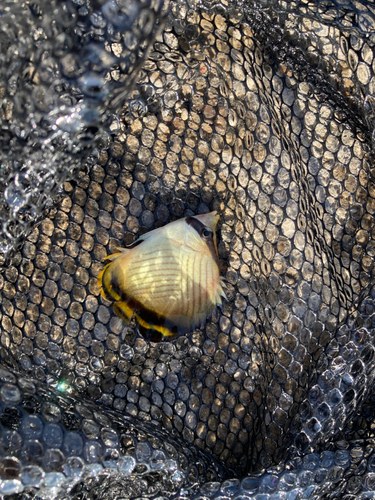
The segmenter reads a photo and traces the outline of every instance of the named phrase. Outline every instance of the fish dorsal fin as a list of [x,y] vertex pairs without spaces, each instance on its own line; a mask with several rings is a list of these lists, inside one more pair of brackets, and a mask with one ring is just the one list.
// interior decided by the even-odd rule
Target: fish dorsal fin
[[147,240],[152,237],[157,236],[158,233],[162,230],[163,230],[163,227],[161,227],[148,232],[142,235],[132,243],[125,248],[118,248],[118,250],[124,253],[125,253],[141,244],[143,242]]
[[141,237],[139,238],[125,248],[119,248],[120,251],[126,252],[126,251],[134,248],[140,244],[141,242],[142,244],[143,239],[140,239],[143,237]]
[[133,243],[127,249],[131,249],[137,246],[141,243],[146,241],[152,238],[157,242],[164,238],[178,242],[182,245],[184,243],[183,236],[184,233],[183,230],[185,223],[185,219],[179,219],[166,225],[152,230],[146,233],[141,236]]
[[128,253],[129,251],[128,249],[119,247],[118,249],[117,247],[118,252],[115,253],[107,256],[103,259],[106,260],[112,261]]

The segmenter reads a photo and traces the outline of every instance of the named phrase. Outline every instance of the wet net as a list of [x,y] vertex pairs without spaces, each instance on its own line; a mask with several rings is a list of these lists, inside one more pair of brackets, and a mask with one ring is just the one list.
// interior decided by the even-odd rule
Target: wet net
[[[264,500],[341,497],[345,500],[374,498],[375,478],[373,433],[374,329],[374,223],[375,199],[373,161],[374,100],[374,8],[372,3],[304,2],[215,3],[211,2],[113,2],[4,2],[0,8],[0,85],[1,99],[0,241],[4,265],[0,280],[1,297],[0,446],[0,494],[20,498],[228,498]],[[150,230],[177,218],[217,209],[221,218],[219,246],[220,268],[229,288],[223,310],[204,327],[170,343],[154,344],[141,339],[132,325],[123,326],[99,292],[96,282],[105,256]]]
[[1,121],[1,190],[3,197],[1,208],[0,250],[5,257],[18,246],[58,193],[65,179],[74,177],[95,145],[107,143],[109,130],[116,130],[116,118],[113,114],[127,97],[162,20],[162,3],[97,2],[94,7],[85,2],[25,2],[4,1],[1,10],[2,20],[1,43],[1,97],[3,101]]

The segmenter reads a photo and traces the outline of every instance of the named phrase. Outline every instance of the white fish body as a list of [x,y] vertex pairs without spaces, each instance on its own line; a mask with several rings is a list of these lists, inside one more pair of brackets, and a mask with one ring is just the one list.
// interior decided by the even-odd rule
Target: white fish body
[[120,249],[119,253],[108,257],[111,261],[99,275],[98,282],[104,296],[114,302],[114,311],[124,319],[129,319],[134,315],[141,327],[140,331],[144,334],[144,330],[154,330],[166,337],[172,337],[182,333],[186,333],[204,321],[221,302],[221,297],[225,296],[219,271],[215,229],[218,219],[216,212],[208,214],[180,219],[143,235],[129,249]]

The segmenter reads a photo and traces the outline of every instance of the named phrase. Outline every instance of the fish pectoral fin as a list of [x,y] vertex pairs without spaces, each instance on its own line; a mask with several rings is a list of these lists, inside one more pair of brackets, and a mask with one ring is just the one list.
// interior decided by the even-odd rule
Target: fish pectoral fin
[[224,289],[228,289],[228,287],[222,277],[221,276],[220,281],[221,289],[219,293],[220,297],[222,297],[226,300],[228,300],[226,293]]

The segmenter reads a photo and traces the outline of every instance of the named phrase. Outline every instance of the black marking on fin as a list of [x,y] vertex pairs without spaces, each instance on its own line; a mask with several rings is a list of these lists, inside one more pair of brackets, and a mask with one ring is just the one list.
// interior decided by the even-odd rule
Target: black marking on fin
[[173,334],[168,336],[152,328],[147,328],[142,326],[138,324],[138,329],[143,338],[144,338],[149,341],[154,342],[169,341],[173,340],[181,334],[183,332],[179,332],[176,326],[175,326],[170,329],[168,328],[169,332]]
[[112,307],[116,315],[123,321],[127,323],[132,318],[128,318],[126,315],[119,306],[115,303]]
[[156,330],[152,329],[148,329],[138,324],[138,329],[142,337],[151,342],[153,342],[157,343],[161,342],[164,336],[162,333]]
[[140,318],[150,325],[151,328],[154,325],[162,327],[166,324],[166,318],[162,315],[155,312],[145,307],[142,303],[135,299],[128,296],[125,300],[130,308],[138,314]]
[[125,295],[121,288],[120,284],[117,277],[115,273],[112,273],[110,284],[111,287],[114,292],[120,297],[122,301],[126,301]]
[[[178,327],[175,325],[171,324],[165,316],[157,313],[147,308],[140,302],[134,298],[126,295],[123,291],[116,289],[115,291],[121,296],[121,300],[125,302],[131,310],[135,312],[143,321],[149,325],[149,329],[138,325],[140,330],[142,328],[145,330],[153,330],[153,326],[157,326],[165,328],[174,335],[170,337],[165,336],[161,333],[162,337],[165,337],[169,339],[173,338],[179,334]],[[141,331],[142,336],[146,337]],[[158,342],[156,339],[151,341]],[[121,315],[116,312],[119,316]]]
[[[214,240],[214,234],[212,230],[208,227],[203,224],[200,220],[194,217],[188,217],[185,219],[187,224],[194,228],[201,238],[206,244],[210,252],[212,257],[219,267],[219,261],[217,252],[215,247]],[[204,231],[208,230],[210,234],[207,236],[204,235]]]
[[[102,288],[106,297],[113,303],[112,306],[116,315],[126,322],[130,320],[117,304],[120,302],[125,302],[130,309],[142,320],[149,326],[149,329],[138,324],[138,328],[142,336],[152,342],[160,342],[163,337],[166,340],[171,340],[184,332],[178,330],[178,327],[170,321],[163,315],[149,309],[136,299],[126,294],[122,289],[115,273],[112,273],[110,283],[108,288],[106,288],[103,279]],[[154,329],[155,325],[157,327],[162,327],[169,331],[172,334],[168,336]],[[112,290],[121,300],[116,300],[111,293]],[[108,269],[104,271],[103,278],[105,273],[109,270]]]
[[108,272],[110,272],[110,268],[112,264],[112,262],[105,267],[102,277],[102,290],[106,299],[111,302],[118,301],[111,292],[113,291],[115,294],[123,300],[123,293],[120,286],[118,279],[114,273],[110,273],[109,282],[108,287],[106,281],[106,276]]
[[[106,285],[106,281],[105,278],[110,266],[110,264],[107,264],[104,269],[103,271],[102,278],[102,290],[103,294],[108,301],[112,302],[115,300],[113,296],[111,295],[110,291]],[[110,283],[110,287],[112,287],[111,285],[111,281]]]
[[114,301],[114,297],[110,295],[109,294],[108,290],[103,286],[102,287],[103,294],[105,298],[105,299],[109,301],[109,302],[113,302]]

